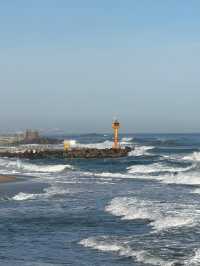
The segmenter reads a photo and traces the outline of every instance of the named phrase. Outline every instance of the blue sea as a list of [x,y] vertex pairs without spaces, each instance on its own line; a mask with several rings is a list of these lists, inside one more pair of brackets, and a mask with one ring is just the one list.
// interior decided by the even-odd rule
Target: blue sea
[[[125,134],[120,136],[121,145],[134,147],[127,157],[114,159],[33,160],[25,160],[0,158],[0,174],[15,174],[18,181],[0,184],[0,265],[11,266],[45,266],[56,265],[87,266],[127,266],[131,265],[140,266],[146,265],[175,266],[188,265],[186,266],[200,265],[200,135],[188,134]],[[70,140],[72,145],[104,148],[112,145],[112,135],[91,134],[76,136],[64,136]]]

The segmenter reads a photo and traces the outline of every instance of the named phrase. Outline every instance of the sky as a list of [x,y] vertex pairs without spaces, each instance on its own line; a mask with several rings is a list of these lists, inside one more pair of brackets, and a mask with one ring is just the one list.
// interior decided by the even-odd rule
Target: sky
[[16,131],[31,128],[46,130],[51,129],[61,129],[68,133],[111,132],[111,121],[116,116],[121,122],[121,132],[134,133],[149,133],[153,132],[170,133],[180,132],[181,133],[200,132],[200,24],[200,0],[192,0],[83,0],[0,0],[0,132]]

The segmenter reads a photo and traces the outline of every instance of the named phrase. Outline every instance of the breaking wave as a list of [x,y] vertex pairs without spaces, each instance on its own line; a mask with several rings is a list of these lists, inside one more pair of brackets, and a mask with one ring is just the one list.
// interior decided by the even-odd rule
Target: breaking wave
[[185,265],[192,266],[198,265],[196,266],[200,265],[200,249],[195,249],[194,251],[194,255],[189,258],[185,263]]
[[130,166],[126,169],[128,169],[128,173],[133,174],[147,174],[162,173],[166,172],[171,173],[175,173],[188,171],[192,169],[192,166],[186,167],[173,167],[165,165],[161,163],[153,163],[155,164],[145,165],[136,165]]
[[[112,148],[113,144],[113,141],[107,140],[103,142],[89,143],[86,144],[80,143],[75,140],[70,140],[68,141],[71,147],[78,148],[89,148],[104,149],[108,149]],[[121,139],[120,143],[122,146],[126,145],[130,145],[132,140],[134,139],[130,137],[125,137]]]
[[197,188],[193,190],[192,193],[196,194],[200,194],[200,188]]
[[135,146],[134,149],[134,151],[133,149],[130,153],[129,151],[129,156],[141,156],[148,155],[151,153],[147,152],[155,148],[152,146]]
[[183,160],[186,160],[199,162],[200,160],[200,152],[194,152],[191,154],[183,157]]
[[21,192],[11,198],[14,200],[19,201],[34,199],[37,198],[39,194],[36,194],[26,193]]
[[113,241],[111,238],[109,241],[109,238],[104,236],[105,237],[98,238],[92,237],[85,239],[82,240],[78,243],[86,247],[88,247],[97,250],[105,252],[114,252],[121,256],[125,257],[132,258],[138,262],[144,263],[147,264],[165,266],[170,266],[174,265],[174,261],[168,262],[165,261],[161,258],[154,256],[153,256],[146,251],[144,250],[134,250],[126,243],[122,243],[119,241]]
[[44,193],[25,193],[21,192],[12,197],[12,200],[19,201],[31,200],[40,199],[48,199],[55,196],[59,195],[72,194],[82,192],[79,190],[74,190],[67,188],[66,188],[59,186],[57,186],[53,185],[49,187],[44,189],[43,192]]
[[117,173],[103,172],[101,173],[93,173],[91,174],[98,177],[113,178],[132,178],[132,176],[127,174]]
[[80,143],[75,140],[70,140],[69,142],[71,147],[78,148],[91,148],[102,149],[111,148],[113,144],[114,143],[108,140],[103,142],[95,143],[90,143],[86,144]]
[[162,178],[160,175],[160,181],[161,179],[162,183],[169,184],[173,184],[190,185],[200,185],[200,175],[197,173],[187,173],[183,174],[179,174],[175,176],[173,175],[163,176]]
[[195,166],[193,165],[186,167],[174,167],[166,165],[163,163],[152,163],[154,164],[142,165],[134,165],[127,167],[127,172],[121,172],[116,173],[110,172],[100,172],[102,173],[94,172],[81,172],[82,175],[88,176],[99,177],[115,179],[120,179],[124,178],[129,179],[143,179],[154,180],[159,181],[165,183],[180,183],[187,184],[189,181],[189,184],[199,184],[200,182],[200,178],[197,176],[195,176],[195,172],[191,172],[191,170],[193,170]]
[[121,140],[121,142],[129,142],[133,141],[133,137],[123,137]]
[[194,226],[196,223],[196,217],[200,218],[197,211],[195,214],[188,209],[186,205],[181,205],[166,203],[155,202],[149,201],[139,200],[135,198],[117,197],[112,200],[109,205],[105,206],[105,210],[113,215],[121,217],[122,220],[133,220],[138,219],[151,220],[150,224],[154,229],[158,231],[165,230],[176,227],[189,226]]
[[74,168],[70,165],[64,165],[60,164],[54,165],[39,165],[27,163],[21,163],[19,160],[17,163],[17,166],[19,169],[34,172],[43,172],[52,173],[61,172],[65,170],[66,169],[72,169]]
[[29,162],[24,162],[20,160],[15,160],[1,159],[0,164],[0,166],[3,166],[4,168],[4,172],[6,168],[6,170],[11,172],[15,171],[17,174],[20,170],[20,172],[24,172],[28,171],[28,172],[47,173],[54,173],[61,172],[67,169],[73,169],[73,166],[68,164],[56,164],[52,165],[44,164],[43,165],[28,163]]

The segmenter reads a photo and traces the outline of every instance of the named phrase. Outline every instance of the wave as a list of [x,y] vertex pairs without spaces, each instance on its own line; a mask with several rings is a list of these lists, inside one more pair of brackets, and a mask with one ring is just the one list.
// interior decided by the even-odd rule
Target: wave
[[[159,172],[158,169],[153,172],[153,170],[151,169],[145,168],[144,169],[142,165],[140,169],[139,168],[135,169],[135,173],[133,168],[129,169],[128,173],[120,173],[104,172],[100,173],[90,172],[81,172],[82,175],[100,178],[106,178],[109,180],[131,179],[144,180],[150,180],[163,183],[166,184],[171,184],[190,185],[200,185],[200,177],[198,173],[188,172],[193,168],[191,167],[185,168],[181,169],[181,168],[177,170],[176,168],[172,169],[169,169],[168,173],[160,169]],[[152,174],[156,174],[157,170],[158,171],[158,175],[154,175]]]
[[[196,219],[198,215],[198,211],[194,216],[194,213],[190,213],[190,212],[186,205],[181,206],[181,205],[166,203],[155,202],[149,201],[139,200],[135,198],[117,197],[112,200],[109,205],[105,206],[105,211],[106,211],[116,216],[120,216],[122,220],[133,220],[138,219],[151,220],[150,224],[156,231],[167,230],[171,228],[177,227],[188,226],[194,226],[196,223]],[[178,215],[176,214],[178,210]]]
[[180,217],[175,216],[170,217],[170,216],[168,217],[161,217],[161,218],[156,220],[156,221],[150,223],[151,225],[159,231],[169,229],[175,227],[193,226],[195,225],[195,223],[192,217],[188,217],[184,216]]
[[166,174],[164,175],[155,175],[157,176],[149,175],[140,175],[126,174],[118,173],[104,172],[100,173],[86,172],[81,172],[82,175],[92,177],[98,178],[99,181],[104,180],[102,181],[106,181],[111,184],[111,182],[115,180],[116,181],[122,179],[131,179],[144,180],[148,180],[160,182],[166,184],[172,184],[191,185],[200,185],[200,178],[199,176],[195,176],[187,175],[189,176],[171,174],[171,175]]
[[93,176],[101,177],[110,178],[132,178],[132,176],[130,175],[119,173],[103,172],[101,173],[92,173]]
[[1,159],[0,162],[0,166],[4,168],[0,170],[6,170],[13,173],[13,171],[17,171],[18,174],[20,172],[18,171],[26,172],[26,171],[30,172],[47,173],[52,173],[61,172],[67,169],[73,169],[73,166],[68,164],[62,164],[48,165],[43,164],[43,165],[28,163],[29,162],[24,162],[20,160],[15,160]]
[[200,185],[200,177],[198,173],[194,173],[186,172],[190,169],[188,167],[188,170],[185,170],[181,171],[175,175],[173,172],[170,174],[161,174],[156,176],[150,175],[135,175],[135,176],[130,174],[124,177],[128,178],[153,180],[166,184],[170,184],[189,185]]
[[11,199],[17,201],[33,200],[38,199],[48,199],[52,197],[61,195],[70,194],[79,193],[82,191],[79,189],[73,189],[65,188],[62,186],[53,185],[49,187],[44,189],[43,192],[44,193],[37,193],[33,194],[31,193],[27,193],[21,192],[12,197]]
[[88,247],[97,250],[105,252],[114,252],[121,256],[125,257],[132,258],[138,262],[147,264],[165,266],[170,266],[174,265],[175,261],[166,262],[161,258],[152,255],[147,252],[148,251],[142,250],[133,250],[128,244],[120,243],[120,241],[113,241],[111,238],[109,241],[109,237],[105,237],[98,238],[92,237],[81,240],[79,243],[85,247]]
[[[172,167],[165,165],[161,163],[153,163],[155,164],[143,165],[134,165],[127,167],[128,172],[124,173],[102,172],[101,173],[95,172],[81,172],[82,175],[89,176],[100,177],[113,179],[119,179],[123,178],[130,179],[142,179],[155,180],[160,181],[164,183],[177,183],[181,181],[184,183],[184,180],[186,180],[186,176],[184,175],[179,175],[182,173],[187,173],[187,175],[191,176],[192,173],[189,175],[189,171],[193,170],[193,164],[192,166],[184,167]],[[197,184],[200,182],[200,178],[199,177]],[[190,183],[193,182],[191,178]]]
[[69,140],[70,146],[74,148],[91,148],[102,149],[111,148],[113,144],[113,143],[114,142],[110,141],[107,140],[103,142],[91,143],[86,144],[80,143],[75,140]]
[[190,185],[200,185],[200,177],[198,173],[187,173],[185,174],[179,174],[175,176],[174,175],[160,176],[160,179],[162,183],[169,184],[173,184]]
[[161,163],[153,163],[155,164],[145,165],[136,165],[130,166],[126,169],[128,169],[128,173],[133,174],[146,174],[163,173],[167,173],[167,172],[171,173],[175,173],[188,171],[192,169],[192,166],[188,167],[173,167],[165,165]]
[[162,177],[158,175],[159,176],[143,175],[134,175],[130,173],[120,173],[104,172],[100,173],[90,172],[81,172],[82,175],[87,176],[95,177],[100,178],[107,178],[109,180],[110,178],[111,182],[113,179],[136,179],[153,180],[162,181]]
[[17,164],[18,169],[27,171],[36,172],[43,172],[52,173],[61,172],[65,170],[66,169],[72,169],[74,168],[70,165],[64,165],[60,164],[54,165],[39,165],[27,163],[23,163],[20,161],[18,161]]
[[185,156],[181,159],[191,161],[199,162],[200,160],[200,152],[193,152],[192,154]]
[[108,180],[113,181],[113,179],[144,179],[156,179],[160,180],[159,177],[158,175],[158,177],[154,177],[145,175],[138,176],[126,173],[125,174],[121,173],[104,172],[100,173],[90,172],[81,172],[82,175],[87,176],[100,178],[104,177],[103,178]]
[[14,200],[19,201],[21,201],[26,200],[35,199],[37,198],[39,194],[36,194],[26,193],[21,192],[11,198]]
[[123,137],[121,140],[121,142],[129,142],[133,141],[134,138],[132,137]]
[[186,259],[185,265],[189,266],[193,266],[198,265],[196,266],[200,265],[200,249],[195,249],[194,251],[194,255],[192,256],[187,260]]
[[140,156],[149,155],[151,154],[147,151],[154,149],[154,147],[152,146],[135,146],[134,149],[134,151],[133,149],[130,153],[129,151],[129,156]]
[[[75,140],[70,140],[68,141],[71,147],[78,148],[89,148],[104,149],[108,149],[112,148],[113,144],[113,141],[107,140],[103,142],[89,143],[86,144],[80,143]],[[130,142],[134,139],[132,138],[122,138],[120,142],[120,143],[122,146],[127,145],[127,146],[132,144]]]
[[135,138],[131,137],[123,137],[120,141],[120,145],[123,146],[132,146],[133,144],[133,139]]
[[200,188],[197,188],[195,189],[190,193],[196,194],[200,194]]

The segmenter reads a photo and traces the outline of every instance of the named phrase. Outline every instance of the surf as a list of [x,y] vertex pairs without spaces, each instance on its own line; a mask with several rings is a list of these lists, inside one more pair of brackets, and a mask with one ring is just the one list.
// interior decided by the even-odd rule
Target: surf
[[123,220],[134,220],[138,219],[149,220],[151,225],[153,229],[157,231],[168,230],[172,228],[175,228],[187,226],[191,227],[196,225],[197,221],[200,217],[198,211],[193,208],[193,212],[190,211],[191,206],[176,204],[156,202],[157,201],[151,201],[141,200],[136,198],[122,197],[118,197],[113,199],[112,199],[110,203],[105,207],[105,211],[110,213],[115,216],[119,217]]
[[111,238],[104,236],[98,238],[96,237],[91,237],[84,239],[79,242],[79,244],[87,248],[89,248],[103,252],[113,252],[123,257],[131,258],[136,261],[142,263],[154,265],[167,266],[173,266],[176,261],[166,261],[161,258],[148,253],[146,250],[135,250],[127,243],[126,243],[119,241],[115,241]]

